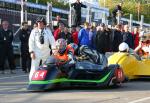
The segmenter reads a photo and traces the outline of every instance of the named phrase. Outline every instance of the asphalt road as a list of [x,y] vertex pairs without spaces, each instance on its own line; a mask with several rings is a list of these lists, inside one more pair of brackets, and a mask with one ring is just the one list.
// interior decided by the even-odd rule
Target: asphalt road
[[28,84],[28,74],[25,74],[19,70],[17,70],[17,74],[12,74],[6,73],[8,74],[0,74],[0,103],[150,103],[150,81],[142,81],[140,80],[136,81],[132,81],[124,84],[119,88],[113,88],[93,89],[65,89],[53,90],[46,92],[30,92],[26,90],[26,88]]

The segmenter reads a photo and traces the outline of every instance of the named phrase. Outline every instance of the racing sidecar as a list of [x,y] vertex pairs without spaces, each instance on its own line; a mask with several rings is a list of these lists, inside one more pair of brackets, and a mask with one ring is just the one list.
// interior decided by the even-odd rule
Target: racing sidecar
[[[86,60],[81,61],[77,61],[74,65],[67,66],[70,65],[66,62],[67,63],[59,63],[61,62],[65,62],[62,60],[58,60],[53,56],[52,56],[48,58],[46,62],[37,69],[34,73],[27,89],[31,91],[41,91],[51,89],[57,87],[97,87],[115,85],[120,85],[124,79],[124,75],[122,70],[119,65],[112,65],[106,66],[94,64]],[[59,65],[61,64],[65,64],[63,66]]]
[[128,53],[118,52],[114,54],[108,58],[108,63],[109,65],[116,64],[120,65],[123,70],[123,71],[126,77],[127,75],[128,79],[135,79],[143,77],[150,77],[150,60],[149,58],[145,58],[141,59],[140,57],[137,57],[137,55]]

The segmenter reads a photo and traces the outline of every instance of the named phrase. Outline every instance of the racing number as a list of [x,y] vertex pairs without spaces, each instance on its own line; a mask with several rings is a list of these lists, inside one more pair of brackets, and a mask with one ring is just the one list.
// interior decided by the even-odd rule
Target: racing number
[[45,74],[45,72],[41,72],[43,73],[40,73],[40,77],[43,78],[44,78]]
[[39,72],[36,72],[35,77],[33,78],[38,78]]
[[117,78],[119,81],[123,81],[124,79],[124,75],[122,70],[121,69],[117,69],[116,74]]
[[43,72],[36,72],[35,77],[36,78],[40,77],[41,78],[43,79],[45,75],[45,71],[41,71]]
[[121,79],[122,77],[122,71],[118,71],[118,78]]
[[39,70],[36,72],[35,73],[32,79],[33,80],[41,80],[45,79],[45,78],[47,71],[48,70]]

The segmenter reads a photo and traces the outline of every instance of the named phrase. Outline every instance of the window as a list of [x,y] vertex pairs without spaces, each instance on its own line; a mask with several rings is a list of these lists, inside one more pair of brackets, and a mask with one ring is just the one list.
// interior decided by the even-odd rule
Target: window
[[21,9],[21,5],[16,4],[16,10],[20,11]]
[[10,6],[11,9],[15,10],[16,9],[15,6],[16,4],[11,3]]
[[0,1],[0,7],[3,8],[4,6],[4,2]]
[[55,17],[56,17],[57,13],[56,15],[56,12],[52,12],[52,16]]
[[42,12],[40,13],[45,15],[46,14],[46,10],[42,9],[41,10]]
[[5,2],[5,8],[10,8],[10,3]]
[[31,13],[35,12],[34,11],[34,8],[31,8],[30,6],[29,11]]

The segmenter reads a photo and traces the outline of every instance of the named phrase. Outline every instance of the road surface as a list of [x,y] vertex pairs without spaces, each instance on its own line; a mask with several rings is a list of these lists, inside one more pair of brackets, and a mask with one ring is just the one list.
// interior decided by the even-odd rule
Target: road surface
[[18,69],[17,72],[17,74],[9,74],[11,73],[4,74],[0,74],[0,103],[150,103],[150,81],[143,81],[139,80],[137,81],[133,81],[123,84],[122,87],[118,88],[112,88],[94,89],[89,89],[91,90],[85,89],[68,89],[64,90],[62,89],[58,90],[54,90],[46,92],[30,92],[26,90],[26,89],[28,85],[28,74],[23,73],[22,71]]

